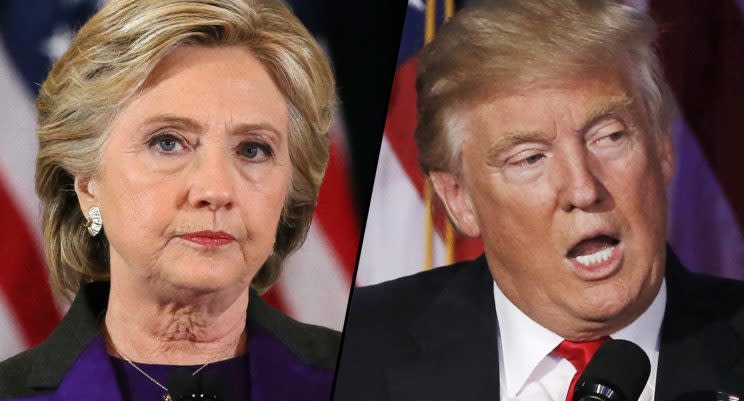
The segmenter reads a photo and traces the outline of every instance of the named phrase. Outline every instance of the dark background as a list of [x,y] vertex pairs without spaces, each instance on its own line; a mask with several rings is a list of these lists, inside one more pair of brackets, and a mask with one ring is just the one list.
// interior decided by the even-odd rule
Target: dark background
[[351,174],[359,220],[363,222],[367,212],[384,126],[386,112],[396,61],[405,12],[407,8],[407,0],[352,1],[340,0],[295,0],[289,2],[298,16],[316,36],[325,41],[334,65],[339,91],[341,108],[345,122],[347,139],[351,156]]

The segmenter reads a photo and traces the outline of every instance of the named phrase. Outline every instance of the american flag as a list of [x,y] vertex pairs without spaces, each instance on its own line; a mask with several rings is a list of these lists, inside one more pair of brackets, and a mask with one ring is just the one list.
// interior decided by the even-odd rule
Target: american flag
[[[669,82],[680,106],[680,116],[675,124],[673,134],[677,160],[675,177],[669,189],[670,204],[668,234],[669,241],[684,263],[693,270],[744,280],[744,186],[741,175],[744,170],[744,158],[739,153],[744,147],[744,131],[738,121],[744,110],[741,95],[744,91],[744,0],[628,0],[628,4],[647,10],[658,23],[661,31],[658,49]],[[368,285],[415,273],[427,265],[436,266],[476,256],[483,250],[479,242],[450,236],[434,201],[429,202],[430,193],[418,165],[413,133],[416,123],[415,75],[418,63],[418,53],[425,43],[427,11],[432,27],[442,23],[448,11],[457,5],[446,0],[409,0],[396,70],[356,279],[358,285]],[[433,218],[428,218],[427,204],[433,208]],[[453,253],[447,254],[447,242]]]
[[[42,257],[38,199],[34,192],[34,161],[38,147],[35,132],[35,115],[33,101],[51,65],[68,47],[73,34],[100,6],[100,2],[88,0],[6,0],[0,4],[0,142],[0,254],[2,258],[0,280],[0,360],[41,342],[57,324],[66,307],[52,298]],[[297,319],[338,329],[342,327],[359,239],[359,230],[347,169],[348,161],[342,122],[339,116],[332,130],[331,158],[321,192],[315,218],[305,245],[286,260],[283,277],[265,297]],[[311,17],[299,15],[301,19]]]

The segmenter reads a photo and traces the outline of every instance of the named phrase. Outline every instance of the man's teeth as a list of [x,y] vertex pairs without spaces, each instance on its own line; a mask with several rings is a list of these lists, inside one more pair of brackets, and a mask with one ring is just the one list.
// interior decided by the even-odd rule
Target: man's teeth
[[603,262],[610,258],[615,247],[606,248],[589,255],[577,256],[574,259],[584,266],[588,266]]

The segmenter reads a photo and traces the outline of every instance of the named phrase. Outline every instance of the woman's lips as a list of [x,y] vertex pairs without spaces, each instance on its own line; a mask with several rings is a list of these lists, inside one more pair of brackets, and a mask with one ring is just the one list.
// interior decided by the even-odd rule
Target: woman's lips
[[196,232],[181,235],[181,238],[202,245],[212,247],[217,247],[226,245],[234,241],[234,237],[224,232],[204,231]]

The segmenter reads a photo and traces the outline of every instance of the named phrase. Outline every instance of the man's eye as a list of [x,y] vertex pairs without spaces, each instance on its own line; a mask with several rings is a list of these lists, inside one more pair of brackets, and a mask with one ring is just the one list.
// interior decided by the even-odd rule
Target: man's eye
[[546,157],[543,153],[538,153],[527,157],[520,159],[510,164],[520,167],[528,167],[536,164]]
[[624,138],[626,134],[625,131],[618,131],[611,134],[602,137],[596,140],[595,143],[600,144],[608,144],[617,142]]
[[544,155],[540,154],[536,154],[525,159],[524,162],[530,165],[536,164],[538,162],[544,158]]
[[177,152],[183,149],[183,145],[177,137],[171,134],[159,134],[151,139],[149,142],[149,147],[156,147],[156,150],[163,153],[172,153]]
[[617,141],[623,137],[625,133],[623,131],[619,131],[608,136],[608,138],[614,142]]
[[263,159],[261,158],[273,156],[272,150],[270,146],[262,143],[254,142],[247,142],[240,145],[239,154],[247,159],[252,160]]

